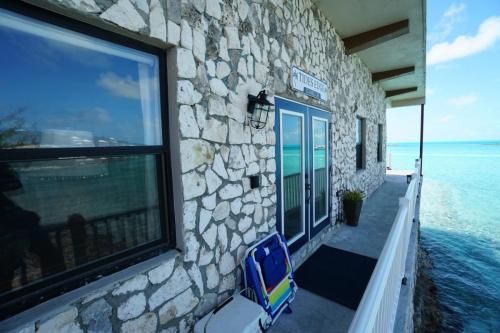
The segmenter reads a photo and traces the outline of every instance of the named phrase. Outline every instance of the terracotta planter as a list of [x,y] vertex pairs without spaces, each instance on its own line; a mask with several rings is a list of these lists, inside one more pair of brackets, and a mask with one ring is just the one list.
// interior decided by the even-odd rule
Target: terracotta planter
[[347,223],[347,225],[353,226],[357,226],[358,224],[359,219],[363,203],[363,201],[362,200],[358,201],[353,201],[344,199],[343,201],[343,205],[344,213]]

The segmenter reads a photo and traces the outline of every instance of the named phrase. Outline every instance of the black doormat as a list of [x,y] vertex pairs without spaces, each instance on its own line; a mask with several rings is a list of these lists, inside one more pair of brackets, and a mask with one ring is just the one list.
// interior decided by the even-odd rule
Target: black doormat
[[377,260],[372,258],[367,257],[328,246],[322,245],[317,251],[302,264],[295,274],[296,281],[299,288],[303,288],[309,291],[352,309],[356,310],[358,306],[376,264]]

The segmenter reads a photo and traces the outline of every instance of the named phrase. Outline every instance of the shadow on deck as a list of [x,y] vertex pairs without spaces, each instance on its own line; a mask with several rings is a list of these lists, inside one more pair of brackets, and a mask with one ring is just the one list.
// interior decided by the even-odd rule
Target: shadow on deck
[[[380,255],[397,213],[399,206],[399,198],[405,195],[407,186],[405,173],[388,171],[384,183],[364,202],[358,227],[351,227],[344,224],[337,228],[334,234],[324,242],[325,245],[377,259]],[[299,290],[292,305],[293,314],[282,314],[270,332],[274,333],[335,332],[347,332],[356,311],[303,289],[299,286]]]

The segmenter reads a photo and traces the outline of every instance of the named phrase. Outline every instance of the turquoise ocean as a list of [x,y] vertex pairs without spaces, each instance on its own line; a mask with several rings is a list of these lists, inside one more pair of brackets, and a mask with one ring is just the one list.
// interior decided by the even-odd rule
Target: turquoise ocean
[[[443,315],[445,332],[500,332],[500,141],[496,142],[424,143],[423,172],[424,176],[421,205],[421,244],[428,251],[433,263],[431,275],[438,289],[438,299]],[[387,151],[391,156],[393,169],[413,169],[414,160],[419,154],[419,143],[393,143],[388,145]]]
[[[298,173],[301,171],[301,154],[302,152],[300,147],[295,145],[289,145],[283,147],[283,175],[285,176]],[[316,169],[324,168],[326,163],[325,154],[325,148],[314,148],[314,164]]]

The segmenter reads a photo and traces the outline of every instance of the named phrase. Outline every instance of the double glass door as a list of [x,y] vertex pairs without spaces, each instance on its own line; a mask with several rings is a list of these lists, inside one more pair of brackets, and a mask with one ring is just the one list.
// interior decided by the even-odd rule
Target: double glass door
[[277,138],[276,155],[278,160],[277,181],[278,204],[277,211],[277,229],[284,234],[292,251],[294,251],[304,244],[329,223],[329,153],[328,126],[330,113],[316,108],[276,97],[275,101],[276,109]]

